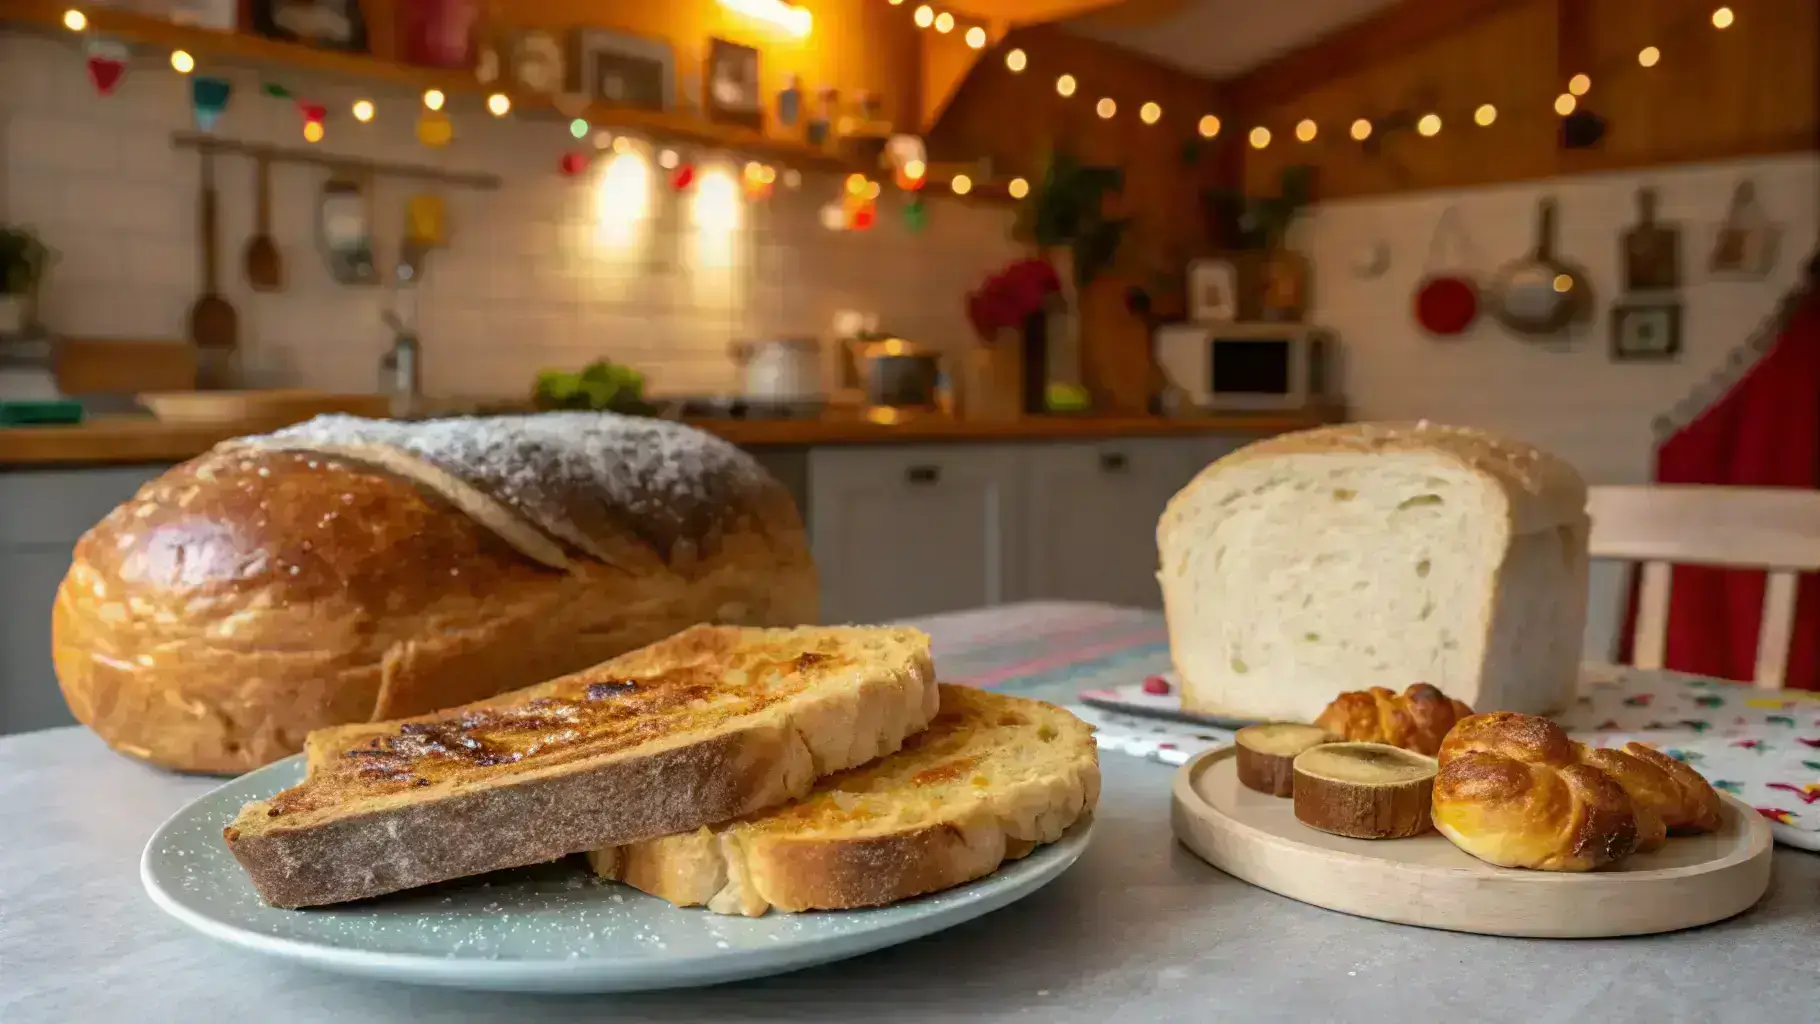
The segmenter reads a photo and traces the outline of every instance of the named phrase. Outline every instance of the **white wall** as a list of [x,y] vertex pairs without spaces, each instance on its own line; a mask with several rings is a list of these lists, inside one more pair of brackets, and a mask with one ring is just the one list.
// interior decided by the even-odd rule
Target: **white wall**
[[[1751,336],[1796,279],[1820,225],[1820,156],[1804,155],[1551,180],[1544,182],[1324,204],[1299,224],[1300,245],[1315,262],[1315,319],[1336,329],[1347,352],[1347,398],[1360,419],[1429,419],[1496,429],[1528,440],[1570,459],[1592,483],[1647,482],[1653,469],[1653,422],[1724,365],[1728,352]],[[1457,339],[1435,340],[1423,334],[1412,319],[1412,291],[1422,275],[1438,217],[1454,204],[1478,254],[1471,268],[1485,277],[1533,249],[1537,199],[1548,194],[1558,199],[1557,253],[1590,274],[1597,302],[1596,316],[1561,346],[1524,341],[1486,317]],[[1682,229],[1683,356],[1674,363],[1615,363],[1608,357],[1606,312],[1621,289],[1621,234],[1637,220],[1634,191],[1645,184],[1658,189],[1659,219],[1679,222]],[[1766,281],[1710,281],[1704,263],[1717,225],[1724,217],[1736,182],[1753,180],[1760,205],[1784,228],[1779,260]],[[1596,567],[1589,648],[1604,651],[1613,629],[1621,577],[1610,567]],[[1354,256],[1374,238],[1389,245],[1392,265],[1382,277],[1364,281],[1353,274]]]
[[[875,230],[841,235],[821,228],[816,212],[841,186],[837,175],[808,174],[800,192],[779,191],[768,204],[732,203],[739,228],[700,227],[702,189],[681,200],[652,166],[649,223],[615,234],[602,226],[598,173],[583,182],[559,176],[558,159],[573,144],[563,120],[489,117],[473,95],[452,101],[457,142],[443,151],[425,149],[413,136],[418,99],[414,93],[289,76],[283,84],[329,109],[324,152],[501,174],[506,184],[497,193],[447,189],[454,245],[433,255],[421,294],[426,391],[447,395],[521,395],[537,369],[607,356],[645,369],[655,391],[703,393],[737,386],[726,345],[735,337],[824,334],[838,308],[877,312],[886,327],[931,344],[956,347],[969,339],[962,296],[1017,251],[1006,238],[1009,210],[935,199],[926,232],[912,236],[888,190]],[[187,81],[170,70],[161,54],[141,54],[112,98],[93,93],[74,37],[0,36],[0,221],[33,225],[61,256],[44,297],[46,322],[67,336],[181,338],[200,280],[197,219],[198,157],[170,145],[171,132],[192,128]],[[378,318],[384,292],[334,284],[315,248],[315,197],[327,171],[295,165],[274,166],[274,228],[290,282],[282,295],[256,295],[244,284],[239,256],[252,230],[252,163],[240,157],[217,157],[224,291],[240,312],[243,347],[254,382],[371,391],[389,334]],[[255,73],[203,67],[234,81],[233,99],[217,131],[221,136],[303,146],[300,117],[291,103],[259,94]],[[377,199],[382,261],[394,255],[412,182],[381,179]],[[378,104],[377,120],[361,126],[346,112],[361,95]],[[745,156],[724,153],[722,163],[737,170]]]

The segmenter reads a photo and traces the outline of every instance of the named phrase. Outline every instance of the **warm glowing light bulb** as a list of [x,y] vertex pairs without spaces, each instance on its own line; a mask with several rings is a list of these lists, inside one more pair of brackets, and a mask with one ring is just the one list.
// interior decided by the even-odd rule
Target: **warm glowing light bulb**
[[1476,124],[1483,126],[1489,126],[1496,120],[1497,111],[1494,105],[1488,103],[1480,106],[1475,110],[1474,119]]
[[1117,104],[1111,97],[1102,97],[1096,105],[1096,113],[1103,119],[1108,119],[1114,116],[1117,110]]
[[355,119],[363,124],[371,121],[375,114],[375,106],[370,100],[362,99],[356,101],[352,106],[352,113]]
[[1417,124],[1417,131],[1425,137],[1433,137],[1441,131],[1442,125],[1441,118],[1436,114],[1430,113],[1422,117]]
[[324,126],[320,121],[310,120],[303,125],[302,133],[305,140],[310,143],[320,142],[324,136]]
[[1565,293],[1571,290],[1574,285],[1574,279],[1569,274],[1558,274],[1553,280],[1552,285],[1554,290],[1558,293]]
[[82,11],[75,9],[69,9],[64,12],[62,19],[63,24],[69,31],[80,32],[88,26],[88,19]]
[[1591,81],[1589,76],[1583,73],[1574,75],[1570,80],[1567,91],[1576,96],[1583,96],[1590,90]]
[[1364,141],[1372,134],[1373,126],[1369,120],[1361,118],[1354,121],[1349,128],[1352,139],[1359,141]]
[[1064,97],[1072,96],[1076,90],[1076,81],[1072,75],[1063,74],[1056,80],[1056,90],[1058,94]]
[[964,195],[971,191],[972,185],[971,179],[966,174],[959,174],[954,177],[951,182],[951,187],[954,193],[958,195]]
[[1154,124],[1158,122],[1162,114],[1162,108],[1156,102],[1146,102],[1140,109],[1140,120],[1146,124]]
[[1023,71],[1027,65],[1027,56],[1023,50],[1014,48],[1007,53],[1005,60],[1007,68],[1014,73]]
[[879,198],[882,193],[882,187],[879,182],[873,181],[868,183],[865,192],[865,197],[869,200],[875,200]]
[[680,160],[679,156],[675,150],[666,148],[661,151],[658,156],[658,162],[660,167],[667,170],[675,169],[679,164]]
[[511,100],[505,93],[492,93],[487,100],[487,107],[490,113],[497,117],[504,117],[511,110]]
[[868,181],[862,174],[854,173],[849,175],[845,182],[846,191],[850,194],[856,196],[863,194],[867,188]]
[[595,148],[603,151],[609,149],[612,145],[614,140],[612,134],[604,130],[595,132],[592,141]]
[[1732,25],[1735,19],[1732,9],[1726,6],[1721,6],[1712,13],[1711,21],[1715,28],[1722,30]]
[[944,34],[951,32],[955,26],[955,21],[951,13],[943,12],[936,16],[934,22],[934,26],[937,32]]
[[913,21],[918,27],[925,28],[929,27],[935,20],[935,12],[927,4],[917,7],[913,15]]
[[1010,196],[1015,199],[1021,199],[1026,197],[1029,192],[1029,186],[1026,180],[1021,178],[1013,178],[1008,184],[1007,190]]
[[1319,126],[1311,119],[1304,119],[1297,124],[1296,131],[1297,138],[1304,143],[1312,141],[1316,137]]
[[987,37],[985,29],[979,26],[975,26],[968,29],[965,35],[965,40],[968,46],[974,49],[981,49],[986,45]]
[[759,176],[759,180],[765,184],[769,185],[775,182],[777,178],[777,174],[775,169],[769,165],[763,165],[760,170]]
[[795,190],[800,187],[802,183],[802,177],[801,172],[793,168],[787,168],[783,175],[783,182],[786,188]]
[[926,164],[921,160],[913,159],[906,162],[902,168],[904,176],[909,179],[914,180],[923,178],[926,172]]
[[1260,150],[1268,146],[1272,135],[1266,127],[1258,126],[1252,129],[1249,135],[1249,140],[1252,147]]
[[1554,110],[1561,116],[1567,116],[1573,113],[1577,106],[1577,101],[1571,94],[1563,93],[1558,96],[1554,103]]
[[1208,139],[1216,137],[1221,129],[1221,121],[1217,116],[1209,114],[1199,118],[1197,129],[1201,137]]
[[1661,56],[1660,50],[1654,46],[1649,46],[1641,50],[1638,55],[1638,62],[1642,67],[1649,68],[1656,66]]
[[625,136],[620,136],[612,139],[612,149],[615,154],[623,156],[633,153],[633,144],[629,138]]
[[172,52],[170,62],[172,68],[181,74],[188,74],[194,70],[195,62],[193,56],[186,51],[180,49]]
[[446,97],[442,91],[435,89],[430,89],[423,92],[423,103],[426,108],[432,111],[441,111],[446,101]]

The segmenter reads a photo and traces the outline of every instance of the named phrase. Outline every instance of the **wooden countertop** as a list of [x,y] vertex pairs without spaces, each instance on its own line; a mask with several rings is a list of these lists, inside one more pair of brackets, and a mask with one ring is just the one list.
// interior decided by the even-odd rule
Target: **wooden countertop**
[[[689,422],[743,447],[771,447],[1038,440],[1088,440],[1102,438],[1191,436],[1228,433],[1265,435],[1312,427],[1338,418],[1322,409],[1297,412],[1213,415],[1190,418],[1067,416],[1032,417],[1003,422],[963,421],[931,415],[893,424],[881,424],[854,417],[833,416],[815,420],[723,420]],[[78,425],[0,428],[0,469],[60,466],[176,462],[188,459],[229,438],[270,431],[283,424],[236,422],[201,425],[164,423],[146,416],[97,417]]]

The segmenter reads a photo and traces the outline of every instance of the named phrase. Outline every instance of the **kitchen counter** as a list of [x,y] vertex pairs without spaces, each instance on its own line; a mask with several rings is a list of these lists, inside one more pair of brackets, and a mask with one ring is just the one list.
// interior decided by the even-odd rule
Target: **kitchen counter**
[[[536,997],[412,988],[314,972],[214,943],[160,913],[141,890],[136,867],[142,845],[162,819],[218,782],[163,773],[115,755],[88,731],[68,729],[0,739],[0,804],[10,833],[0,858],[0,1015],[11,1024],[75,1021],[188,1021],[205,1005],[218,1017],[299,1022],[394,1019],[539,1022],[864,1021],[881,1024],[957,1021],[1040,1021],[1050,1024],[1345,1021],[1366,1024],[1443,1021],[1657,1024],[1748,1020],[1765,1024],[1814,1021],[1820,856],[1778,847],[1771,886],[1761,905],[1732,920],[1678,933],[1622,939],[1526,940],[1451,933],[1372,921],[1316,908],[1257,889],[1206,865],[1174,840],[1168,823],[1171,768],[1111,751],[1102,752],[1103,790],[1095,839],[1076,865],[1049,886],[1002,910],[929,937],[834,965],[709,989],[595,997]],[[1161,629],[1158,617],[1050,603],[923,619],[946,677],[984,681],[1032,696],[1066,699],[1081,686],[1153,671],[1167,655],[1117,661],[1103,653],[1108,643]]]
[[[831,415],[822,419],[690,421],[696,425],[743,447],[835,446],[910,443],[1193,436],[1223,433],[1272,434],[1310,427],[1338,419],[1329,411],[1319,409],[1293,412],[1211,415],[1188,418],[1072,416],[1029,417],[1005,422],[965,421],[939,416],[921,416],[890,424],[869,421],[854,415]],[[164,463],[186,460],[227,439],[275,429],[273,423],[231,422],[198,425],[165,423],[145,416],[98,417],[78,425],[0,428],[0,469],[53,466]]]

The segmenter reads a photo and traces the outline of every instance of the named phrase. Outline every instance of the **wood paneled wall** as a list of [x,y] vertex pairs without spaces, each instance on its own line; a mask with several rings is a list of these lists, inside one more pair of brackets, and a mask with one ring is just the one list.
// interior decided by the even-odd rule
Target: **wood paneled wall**
[[[1243,150],[1243,180],[1249,190],[1273,191],[1284,166],[1314,164],[1321,198],[1532,179],[1561,174],[1688,162],[1820,147],[1820,4],[1812,0],[1731,0],[1736,22],[1721,32],[1710,24],[1714,0],[1522,0],[1411,0],[1378,20],[1289,56],[1232,84],[1242,122],[1231,125],[1235,139],[1262,125],[1273,135],[1267,148]],[[1560,119],[1552,107],[1573,73],[1592,77],[1591,91],[1579,102],[1606,119],[1606,137],[1597,149],[1565,150],[1559,143]],[[1437,112],[1443,129],[1430,139],[1408,130],[1386,139],[1376,155],[1348,137],[1352,121],[1404,109]],[[1409,26],[1443,16],[1450,19],[1439,34],[1409,35]],[[1498,118],[1488,127],[1475,125],[1473,113],[1483,103],[1495,104]],[[1656,67],[1639,66],[1638,51],[1653,44],[1662,52]],[[1298,142],[1295,128],[1304,118],[1316,122],[1314,141]],[[1404,25],[1402,46],[1389,26]]]
[[[1232,125],[1221,86],[1110,45],[1069,35],[1044,26],[1011,31],[981,60],[947,106],[928,138],[934,160],[991,159],[997,174],[1035,175],[1043,154],[1053,147],[1071,151],[1085,161],[1121,166],[1125,171],[1124,209],[1135,221],[1121,254],[1129,273],[1151,264],[1178,268],[1206,243],[1200,200],[1201,189],[1220,180],[1222,160],[1231,174]],[[1195,162],[1185,159],[1184,146],[1198,141],[1197,124],[1207,113],[1222,117],[1223,130]],[[1144,125],[1138,113],[1145,102],[1158,102],[1163,112],[1157,124]],[[1012,49],[1024,50],[1029,64],[1021,73],[1009,70],[1004,57]],[[1059,96],[1055,82],[1064,73],[1074,76],[1078,86],[1072,97]],[[1099,117],[1095,107],[1102,97],[1110,97],[1118,107],[1112,118]]]

